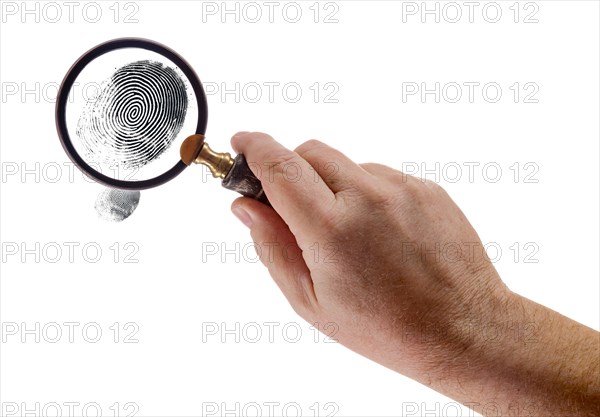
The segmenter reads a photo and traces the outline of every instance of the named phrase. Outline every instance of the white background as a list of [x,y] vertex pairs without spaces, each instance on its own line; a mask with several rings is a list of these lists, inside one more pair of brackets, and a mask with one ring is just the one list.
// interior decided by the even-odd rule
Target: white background
[[[263,415],[294,413],[299,406],[305,416],[430,415],[457,415],[453,401],[318,336],[296,316],[253,253],[248,232],[228,210],[235,196],[195,166],[164,187],[142,192],[140,206],[129,219],[117,225],[97,219],[93,204],[102,187],[87,181],[71,167],[54,130],[54,98],[57,85],[76,58],[96,44],[120,36],[148,37],[172,47],[188,60],[205,83],[233,88],[236,83],[299,83],[303,96],[296,104],[288,102],[279,88],[270,104],[265,86],[262,100],[252,104],[242,96],[209,94],[208,142],[218,151],[230,150],[229,139],[237,130],[266,131],[291,149],[310,138],[322,139],[359,162],[377,161],[401,169],[437,170],[439,180],[467,215],[484,242],[503,251],[495,265],[509,288],[598,330],[599,326],[599,168],[599,4],[594,1],[497,2],[503,14],[495,24],[495,6],[477,5],[470,23],[468,6],[458,2],[463,18],[452,24],[456,9],[439,2],[440,22],[433,15],[407,14],[422,3],[359,1],[320,2],[317,17],[313,1],[298,3],[303,16],[294,24],[292,6],[279,2],[270,23],[267,6],[258,1],[263,16],[253,24],[254,11],[238,2],[240,16],[227,15],[222,23],[222,2],[158,1],[75,3],[71,20],[65,2],[3,2],[0,35],[2,97],[1,120],[1,308],[2,333],[0,391],[3,411],[24,415],[24,408],[53,415],[57,402],[66,416],[70,401],[79,416],[85,404],[91,416],[97,403],[104,415],[173,416],[224,415],[226,411],[255,415],[257,402]],[[409,83],[449,86],[436,104],[434,94],[402,97]],[[322,93],[315,104],[312,84],[336,83],[335,103],[325,103]],[[481,86],[496,82],[503,94],[496,103],[484,96]],[[89,341],[96,327],[103,329],[99,342],[91,343],[81,334],[87,324]],[[461,84],[463,97],[452,104],[455,92],[449,83]],[[471,104],[465,82],[479,83]],[[65,322],[78,323],[71,344]],[[96,246],[103,251],[95,264],[84,257],[95,257]],[[56,344],[53,323],[64,331]],[[525,103],[525,95],[535,89],[534,103]],[[238,327],[237,337],[218,332]],[[125,337],[134,331],[136,343],[125,343]],[[467,163],[478,163],[469,179]],[[72,262],[65,243],[75,245]],[[463,176],[454,183],[457,163]],[[34,249],[22,261],[21,249]],[[258,326],[263,336],[252,344]],[[219,248],[219,253],[209,256],[207,248]],[[114,342],[114,322],[121,329]],[[23,7],[38,11],[22,15]],[[503,170],[496,182],[495,166]],[[515,82],[521,93],[515,101]],[[224,256],[223,246],[235,252]]]

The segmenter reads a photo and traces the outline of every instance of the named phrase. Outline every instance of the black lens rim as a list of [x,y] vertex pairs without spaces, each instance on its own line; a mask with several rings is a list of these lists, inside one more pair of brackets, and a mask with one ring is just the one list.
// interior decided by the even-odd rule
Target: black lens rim
[[75,81],[83,69],[93,60],[100,56],[112,51],[125,48],[142,48],[160,54],[173,62],[185,74],[193,89],[196,98],[198,111],[198,120],[195,133],[204,135],[206,130],[208,115],[208,108],[206,96],[200,79],[189,64],[178,54],[166,46],[154,41],[143,38],[118,38],[100,44],[83,54],[71,67],[64,78],[58,91],[56,103],[56,125],[59,138],[64,150],[73,163],[87,175],[96,181],[110,187],[131,190],[140,190],[152,188],[163,184],[179,175],[187,166],[181,159],[170,169],[157,177],[140,181],[127,181],[111,178],[97,171],[84,161],[76,151],[68,132],[66,120],[66,107],[70,91]]

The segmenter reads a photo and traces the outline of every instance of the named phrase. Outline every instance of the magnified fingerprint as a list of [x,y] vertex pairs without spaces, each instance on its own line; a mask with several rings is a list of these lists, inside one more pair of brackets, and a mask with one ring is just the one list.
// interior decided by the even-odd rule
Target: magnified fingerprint
[[98,195],[95,206],[98,216],[104,220],[116,222],[122,221],[129,217],[135,210],[139,204],[141,192],[139,191],[135,191],[107,188]]
[[131,63],[120,68],[107,80],[103,82],[98,96],[93,100],[88,101],[78,121],[76,133],[84,148],[86,160],[111,166],[117,165],[129,169],[139,168],[158,158],[171,145],[183,126],[188,104],[187,89],[185,83],[175,70],[156,61],[145,60]]

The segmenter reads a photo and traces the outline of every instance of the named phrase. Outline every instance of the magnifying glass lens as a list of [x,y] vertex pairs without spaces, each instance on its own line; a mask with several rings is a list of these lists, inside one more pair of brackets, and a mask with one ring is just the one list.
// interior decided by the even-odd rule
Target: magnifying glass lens
[[189,80],[176,64],[165,57],[154,52],[137,48],[126,48],[109,52],[93,60],[79,73],[69,92],[65,111],[67,131],[76,152],[88,166],[102,174],[117,180],[132,182],[149,180],[169,170],[179,158],[179,148],[183,140],[197,129],[198,115],[195,94]]

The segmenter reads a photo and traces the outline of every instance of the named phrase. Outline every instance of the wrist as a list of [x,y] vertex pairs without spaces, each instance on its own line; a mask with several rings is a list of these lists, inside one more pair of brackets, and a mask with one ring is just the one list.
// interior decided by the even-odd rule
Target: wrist
[[[530,360],[526,352],[539,342],[539,327],[536,321],[532,320],[526,300],[502,285],[485,293],[485,298],[471,300],[460,314],[445,314],[446,318],[438,328],[438,338],[432,338],[422,346],[423,363],[428,364],[418,380],[445,395],[455,399],[472,408],[478,413],[486,414],[486,408],[493,415],[529,415],[522,410],[530,410],[531,405],[509,394],[511,384],[519,385],[528,383],[528,373],[520,371],[527,368],[527,364]],[[514,410],[520,410],[520,414],[515,414]]]
[[459,307],[446,311],[436,325],[435,334],[430,331],[424,331],[425,338],[430,337],[422,347],[425,354],[435,351],[439,353],[439,360],[434,371],[440,371],[440,378],[449,373],[461,373],[476,366],[485,369],[503,363],[505,357],[510,356],[515,348],[515,343],[531,344],[536,341],[536,325],[523,314],[522,299],[502,284],[486,290],[478,290],[472,298],[458,303]]

